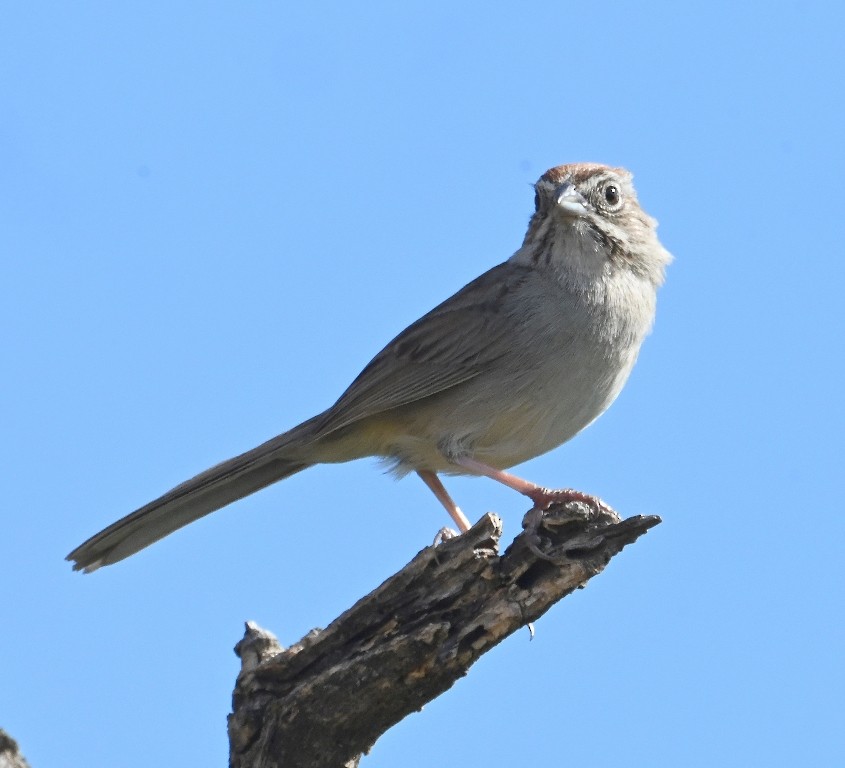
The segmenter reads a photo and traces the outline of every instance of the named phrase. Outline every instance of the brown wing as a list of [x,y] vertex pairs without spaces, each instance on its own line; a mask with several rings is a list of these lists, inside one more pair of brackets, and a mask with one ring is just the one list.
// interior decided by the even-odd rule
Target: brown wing
[[434,395],[478,376],[507,351],[507,337],[513,320],[503,312],[504,296],[528,278],[530,269],[505,262],[495,267],[479,277],[403,331],[373,359],[325,415],[317,430],[322,436],[361,419]]

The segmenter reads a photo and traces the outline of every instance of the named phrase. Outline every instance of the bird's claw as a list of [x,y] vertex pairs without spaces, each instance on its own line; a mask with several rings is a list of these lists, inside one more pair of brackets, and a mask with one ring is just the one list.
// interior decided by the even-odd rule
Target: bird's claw
[[539,487],[526,495],[535,503],[532,511],[547,511],[553,504],[566,505],[569,513],[574,517],[584,517],[576,511],[577,507],[568,506],[570,502],[578,502],[588,507],[593,513],[598,514],[604,511],[609,511],[609,507],[599,498],[573,489],[552,489]]
[[451,539],[458,537],[460,534],[452,528],[444,527],[439,530],[434,538],[432,545],[435,547]]

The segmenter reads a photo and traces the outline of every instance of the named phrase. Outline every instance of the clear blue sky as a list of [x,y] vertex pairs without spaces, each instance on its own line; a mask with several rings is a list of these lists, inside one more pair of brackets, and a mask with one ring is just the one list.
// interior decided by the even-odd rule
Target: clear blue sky
[[[392,481],[372,462],[314,468],[189,527],[128,561],[86,577],[72,572],[62,557],[87,536],[206,466],[250,447],[330,405],[370,357],[409,322],[518,248],[533,203],[532,182],[551,165],[589,159],[628,166],[675,259],[660,297],[656,328],[624,393],[603,418],[563,448],[518,468],[529,479],[599,493],[625,515],[656,512],[666,521],[538,623],[534,642],[521,632],[490,653],[453,690],[391,730],[365,761],[368,767],[449,764],[560,764],[607,766],[845,765],[845,593],[842,574],[843,292],[845,269],[842,10],[839,3],[272,3],[146,2],[6,3],[0,14],[0,319],[3,345],[0,534],[0,724],[19,740],[34,768],[226,764],[226,721],[238,661],[230,650],[252,618],[290,644],[316,625],[321,627],[426,546],[446,517],[419,480]],[[448,485],[473,521],[489,509],[504,516],[507,541],[518,532],[525,501],[487,480],[461,479]]]

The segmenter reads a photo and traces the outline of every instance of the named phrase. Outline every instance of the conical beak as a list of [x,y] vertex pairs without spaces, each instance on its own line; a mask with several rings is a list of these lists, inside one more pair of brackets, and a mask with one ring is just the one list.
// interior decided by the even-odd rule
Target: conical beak
[[586,201],[584,198],[577,190],[575,186],[572,182],[567,181],[561,184],[557,190],[556,201],[557,206],[566,216],[577,217],[587,214]]

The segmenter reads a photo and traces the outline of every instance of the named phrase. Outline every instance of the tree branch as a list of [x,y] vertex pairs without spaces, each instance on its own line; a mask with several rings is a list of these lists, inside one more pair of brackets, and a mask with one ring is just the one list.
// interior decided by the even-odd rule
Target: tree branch
[[0,768],[29,768],[29,765],[19,750],[18,744],[2,729],[0,729]]
[[233,713],[229,717],[231,768],[337,768],[355,766],[383,732],[452,686],[480,656],[515,631],[540,617],[555,603],[602,571],[612,557],[660,521],[657,516],[636,516],[623,521],[604,504],[592,508],[580,501],[526,514],[522,532],[502,556],[498,555],[501,521],[488,513],[468,533],[423,550],[406,566],[322,630],[314,630],[288,649],[282,648],[274,636],[251,623],[235,649],[243,664],[233,695]]

